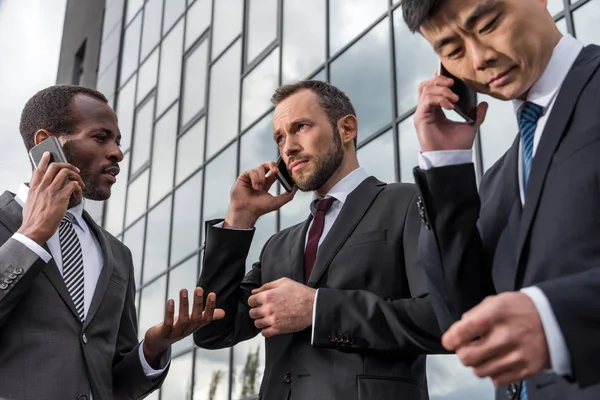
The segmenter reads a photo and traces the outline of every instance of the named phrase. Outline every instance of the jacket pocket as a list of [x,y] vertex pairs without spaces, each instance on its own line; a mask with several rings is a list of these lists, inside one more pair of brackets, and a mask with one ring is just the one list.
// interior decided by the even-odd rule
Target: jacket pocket
[[358,400],[371,400],[385,398],[397,398],[405,400],[420,400],[422,397],[422,387],[418,382],[411,379],[362,375],[358,375]]
[[345,247],[351,247],[374,242],[385,241],[387,238],[387,228],[382,230],[373,231],[352,235],[347,241]]

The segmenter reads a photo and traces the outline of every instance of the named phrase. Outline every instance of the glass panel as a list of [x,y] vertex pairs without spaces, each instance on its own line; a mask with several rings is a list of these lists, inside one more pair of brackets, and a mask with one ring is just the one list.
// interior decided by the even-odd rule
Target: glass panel
[[[284,84],[303,79],[310,74],[325,61],[326,46],[325,39],[326,35],[325,12],[326,2],[321,0],[286,0],[283,9],[282,79]],[[310,29],[306,29],[306,22],[310,20]]]
[[121,169],[116,182],[111,189],[111,197],[107,200],[106,213],[106,217],[104,222],[104,226],[107,231],[114,235],[119,234],[123,229],[123,224],[125,213],[125,202],[127,190],[129,163],[129,156],[127,153],[119,165]]
[[547,7],[547,8],[551,15],[555,15],[564,10],[564,4],[563,0],[548,0]]
[[280,229],[284,229],[291,226],[306,220],[310,214],[310,204],[314,197],[313,192],[304,192],[298,191],[292,201],[285,205],[280,210]]
[[143,260],[144,238],[146,223],[146,219],[144,218],[135,224],[124,233],[123,243],[128,247],[132,254],[134,269],[134,276],[136,287],[140,285]]
[[155,98],[152,97],[136,111],[137,112],[133,142],[131,171],[133,175],[145,164],[149,161],[152,134],[154,109]]
[[121,144],[121,148],[123,152],[128,150],[132,140],[133,132],[133,126],[135,110],[136,82],[136,75],[120,90],[117,100],[116,112],[118,116],[119,129],[122,137]]
[[395,49],[396,70],[398,115],[401,115],[409,111],[417,105],[418,95],[418,84],[422,81],[431,78],[434,74],[438,65],[438,58],[428,42],[418,33],[412,34],[403,19],[402,10],[399,6],[394,13]]
[[107,37],[102,44],[100,56],[98,70],[100,76],[105,72],[107,68],[113,61],[117,59],[119,54],[121,34],[120,30],[115,30],[111,35]]
[[484,122],[480,128],[480,137],[482,149],[483,167],[484,171],[493,165],[508,149],[512,144],[518,134],[518,126],[516,116],[512,102],[498,100],[486,95],[478,94],[478,102],[485,101],[489,103],[489,108]]
[[161,35],[160,31],[163,6],[163,0],[149,0],[145,6],[144,14],[143,33],[140,59],[143,61],[150,52],[159,42]]
[[573,14],[573,21],[577,38],[585,44],[594,44],[600,42],[600,30],[598,27],[598,22],[600,19],[600,3],[597,1],[589,1],[589,2],[577,9]]
[[389,22],[386,18],[331,64],[331,82],[345,92],[354,104],[359,123],[359,140],[366,138],[392,119],[392,110],[390,105],[391,91],[389,35]]
[[258,394],[264,370],[265,362],[265,348],[264,339],[260,334],[254,338],[236,345],[234,349],[234,368],[233,373],[237,380],[234,384],[234,392],[232,397],[235,399],[254,399],[258,398]]
[[160,115],[171,104],[178,98],[180,87],[182,59],[183,27],[183,19],[177,25],[162,42],[161,47],[161,56],[159,77],[157,107],[157,115]]
[[271,43],[276,39],[277,35],[278,5],[279,0],[249,0],[246,6],[249,10],[247,33],[246,37],[247,43],[247,63],[250,63],[257,56]]
[[454,399],[464,399],[493,400],[495,392],[490,380],[477,378],[469,368],[463,367],[456,355],[433,355],[428,357],[427,362],[427,377],[429,393],[431,400]]
[[171,265],[175,264],[186,256],[190,255],[194,251],[200,246],[200,215],[202,184],[202,171],[200,171],[175,191],[175,200],[173,216],[171,252]]
[[207,190],[205,192],[203,206],[203,221],[202,226],[204,226],[204,222],[216,218],[224,218],[228,208],[230,191],[237,177],[236,172],[237,145],[235,142],[226,150],[206,166],[205,182]]
[[143,283],[148,282],[166,270],[168,266],[168,258],[170,231],[170,222],[172,199],[170,196],[149,212],[147,219],[147,235],[145,247],[145,259],[143,277]]
[[209,108],[207,158],[213,155],[236,136],[238,132],[238,117],[239,109],[241,54],[241,42],[238,40],[211,68]]
[[204,108],[205,104],[206,86],[206,78],[208,58],[208,40],[204,40],[187,58],[184,65],[184,74],[182,122],[182,127],[195,115]]
[[88,212],[94,221],[98,222],[102,220],[103,213],[104,201],[96,201],[88,199],[85,199],[84,205],[84,209]]
[[310,79],[314,80],[318,80],[326,82],[326,76],[325,69],[322,69],[316,74],[312,77]]
[[230,349],[209,350],[197,349],[195,359],[196,364],[194,378],[194,400],[229,400],[229,365]]
[[97,90],[104,94],[108,99],[115,93],[117,81],[117,75],[118,59],[115,59],[107,68],[105,72],[98,77],[97,84]]
[[185,40],[185,45],[186,49],[190,47],[210,25],[211,21],[212,4],[212,0],[196,0],[192,6],[188,9],[187,18]]
[[205,121],[205,118],[202,118],[183,135],[179,138],[177,146],[177,157],[176,180],[176,184],[180,183],[203,164],[204,160]]
[[124,7],[124,0],[117,0],[108,2],[105,12],[102,33],[103,31],[102,41],[104,42],[108,35],[114,32],[115,30],[120,31],[120,29],[116,29],[118,25],[120,27],[122,22]]
[[562,18],[556,22],[556,24],[560,32],[564,35],[568,34],[568,30],[565,18]]
[[126,227],[143,214],[146,210],[147,197],[148,193],[148,184],[149,172],[146,170],[129,185],[128,192],[126,214]]
[[[198,256],[196,255],[189,259],[179,266],[169,272],[168,299],[173,299],[175,302],[175,310],[179,310],[179,291],[182,289],[187,289],[188,293],[189,305],[190,313],[193,305],[193,298],[194,290],[197,284],[198,278]],[[173,354],[179,354],[187,349],[191,349],[194,345],[193,336],[191,335],[176,343],[172,347]]]
[[142,6],[144,2],[144,0],[128,0],[127,3],[127,18],[126,20],[128,24]]
[[164,319],[165,307],[166,303],[165,299],[166,287],[166,277],[163,277],[151,284],[141,290],[141,303],[139,313],[139,324],[138,337],[140,341],[144,338],[146,331],[151,327],[162,322]]
[[330,27],[329,26],[330,40],[330,55],[335,54],[359,34],[366,29],[379,17],[387,10],[388,4],[388,0],[330,0],[329,5]]
[[172,190],[175,165],[175,158],[177,131],[178,114],[179,108],[177,103],[156,123],[155,128],[151,168],[150,207]]
[[245,77],[243,81],[242,97],[242,130],[253,122],[262,114],[271,107],[270,99],[274,91],[278,88],[279,74],[279,49],[277,48],[268,56]]
[[146,397],[145,396],[145,400],[159,400],[160,392],[160,390],[157,390],[153,392]]
[[163,27],[163,34],[169,31],[169,30],[180,16],[182,15],[185,10],[186,6],[186,0],[165,0],[165,5]]
[[391,128],[381,136],[362,147],[358,151],[358,159],[360,164],[366,171],[370,175],[374,176],[381,181],[387,183],[395,182],[395,173],[393,145],[393,134]]
[[168,375],[163,383],[161,391],[161,399],[185,400],[193,398],[191,392],[192,387],[193,353],[189,353],[172,360]]
[[123,84],[133,73],[137,69],[139,60],[140,41],[142,21],[142,13],[134,19],[125,32],[125,36],[123,44],[123,49],[121,63],[121,67],[120,84]]
[[214,17],[212,36],[212,48],[211,59],[213,60],[222,53],[229,44],[241,33],[243,16],[243,0],[220,0],[215,2]]
[[413,120],[413,116],[411,116],[404,120],[398,125],[400,160],[400,178],[401,182],[405,182],[414,183],[413,170],[418,164],[418,156],[420,148],[416,131]]
[[137,90],[137,101],[139,102],[145,98],[152,89],[156,86],[157,80],[159,57],[159,49],[156,49],[148,58],[140,68],[139,73],[139,82]]

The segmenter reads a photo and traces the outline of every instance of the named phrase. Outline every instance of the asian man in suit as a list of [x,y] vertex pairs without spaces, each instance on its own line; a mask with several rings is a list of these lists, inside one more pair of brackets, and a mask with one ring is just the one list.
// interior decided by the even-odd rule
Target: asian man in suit
[[[242,174],[233,186],[226,219],[207,222],[204,266],[198,284],[217,294],[217,305],[225,310],[227,316],[194,334],[196,345],[210,349],[227,347],[261,334],[266,337],[266,365],[259,398],[272,400],[355,399],[393,399],[420,400],[428,398],[425,370],[425,354],[443,351],[439,338],[439,328],[427,296],[427,284],[417,256],[417,240],[420,223],[416,205],[416,190],[412,184],[385,184],[368,175],[358,164],[356,149],[357,119],[351,101],[337,88],[321,81],[303,81],[278,88],[272,99],[275,109],[273,121],[274,139],[296,185],[292,192],[273,197],[268,191],[276,179],[277,165],[271,161]],[[314,198],[305,221],[273,235],[265,245],[259,259],[246,275],[246,260],[253,235],[253,227],[260,216],[278,209],[293,198],[296,190],[314,191]]]
[[600,48],[561,34],[547,10],[547,0],[403,0],[403,14],[410,29],[420,32],[431,44],[446,69],[478,92],[513,103],[520,132],[505,132],[516,137],[512,146],[484,175],[478,193],[471,151],[477,129],[485,120],[487,104],[478,105],[475,124],[452,122],[445,117],[442,108],[453,110],[457,97],[450,89],[453,80],[440,75],[419,84],[419,101],[414,120],[421,148],[419,167],[414,172],[423,199],[418,203],[424,218],[419,252],[430,280],[433,302],[445,335],[443,345],[457,353],[464,365],[472,367],[477,376],[489,376],[499,388],[497,398],[544,400],[600,398],[600,245],[600,193],[598,183],[600,172]]
[[82,198],[104,201],[109,197],[123,157],[119,147],[120,134],[115,113],[101,93],[85,87],[62,85],[41,90],[29,100],[22,113],[20,129],[27,150],[53,136],[58,138],[68,162],[50,162],[50,153],[45,153],[28,184],[23,184],[16,194],[6,191],[0,197],[0,353],[0,397],[22,400],[54,399],[77,400],[140,399],[160,387],[167,373],[170,357],[170,345],[194,332],[214,318],[222,318],[223,310],[215,310],[215,295],[210,293],[203,313],[203,294],[200,288],[195,289],[191,316],[187,290],[181,290],[179,312],[175,317],[174,300],[168,300],[164,321],[148,330],[142,343],[138,342],[133,265],[130,250],[96,223],[83,208]]

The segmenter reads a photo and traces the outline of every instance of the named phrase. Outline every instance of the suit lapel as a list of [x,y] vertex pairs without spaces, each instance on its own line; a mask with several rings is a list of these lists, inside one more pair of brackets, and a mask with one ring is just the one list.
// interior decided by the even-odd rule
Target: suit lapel
[[292,279],[297,282],[305,284],[304,267],[305,241],[308,229],[313,218],[311,214],[305,221],[305,222],[295,227],[295,231],[292,233],[292,237],[291,239],[293,244],[290,256],[292,263]]
[[356,227],[367,211],[376,197],[381,191],[386,184],[379,181],[373,177],[369,177],[358,186],[348,197],[334,224],[319,248],[313,269],[308,282],[308,287],[315,287],[317,283],[329,266],[331,262]]
[[[539,204],[540,197],[551,160],[565,132],[581,93],[587,83],[600,64],[600,53],[597,46],[588,46],[582,50],[561,87],[541,138],[532,165],[526,193],[526,198],[521,221],[517,245],[517,260],[521,269],[523,249],[531,227],[532,222]],[[514,285],[519,285],[519,279],[517,275]]]

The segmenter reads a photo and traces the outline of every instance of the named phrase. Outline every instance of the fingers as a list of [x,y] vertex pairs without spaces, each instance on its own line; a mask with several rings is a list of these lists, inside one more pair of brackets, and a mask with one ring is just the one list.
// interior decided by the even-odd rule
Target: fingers
[[490,377],[500,377],[506,374],[517,374],[511,376],[508,382],[519,379],[525,376],[525,370],[526,362],[518,354],[518,352],[512,351],[500,357],[495,357],[480,365],[472,368],[475,375],[481,378]]
[[202,319],[203,325],[210,323],[213,319],[216,306],[216,297],[215,293],[210,293],[207,297],[206,303],[206,307],[204,311]]
[[447,87],[443,86],[428,86],[424,87],[420,95],[419,103],[426,106],[429,108],[438,107],[442,107],[446,109],[450,110],[454,109],[454,103],[458,101],[459,97]]
[[259,306],[250,309],[249,314],[250,317],[255,320],[260,319],[266,317],[268,313],[267,312],[266,308],[263,306]]
[[72,170],[66,169],[67,168],[60,170],[49,187],[53,191],[58,192],[64,188],[66,184],[70,181],[76,183],[82,188],[85,186],[81,177],[78,173]]
[[267,173],[270,173],[272,175],[276,174],[279,170],[276,163],[272,162],[265,162],[255,169],[246,172],[250,179],[251,183],[253,189],[259,191],[265,190],[266,185],[269,181],[272,185],[272,178],[266,180]]
[[[75,174],[79,174],[80,170],[76,167],[71,164],[67,163],[58,163],[54,162],[49,164],[45,172],[40,185],[46,187],[51,186],[57,177],[58,174],[65,170],[71,171],[75,173]],[[62,179],[67,177],[61,177]],[[63,183],[66,180],[62,180]]]
[[173,299],[169,299],[166,306],[165,315],[164,320],[162,325],[161,334],[162,338],[168,338],[173,328],[174,322],[174,314],[175,304]]
[[439,76],[437,75],[427,80],[423,81],[419,83],[418,89],[419,99],[426,88],[438,86],[443,87],[450,88],[454,83],[453,79],[443,76]]
[[248,304],[251,308],[258,307],[264,302],[262,294],[257,293],[252,295],[248,298]]
[[49,152],[45,152],[39,162],[37,168],[34,172],[30,184],[30,188],[34,188],[38,186],[42,180],[46,172],[48,166],[50,162],[51,157]]
[[273,281],[267,283],[256,289],[252,289],[252,294],[256,294],[261,293],[268,290],[274,289],[280,286],[288,280],[290,280],[287,278],[280,278],[280,279]]
[[509,352],[513,346],[511,345],[510,334],[505,334],[505,329],[496,329],[486,336],[480,339],[474,341],[456,350],[457,355],[465,366],[476,368],[486,364],[491,360],[498,358]]
[[271,327],[274,325],[274,320],[273,322],[272,317],[262,317],[264,318],[256,319],[254,322],[255,326],[259,329],[263,329]]
[[295,187],[294,187],[291,192],[285,192],[279,195],[274,197],[274,202],[277,210],[278,209],[282,207],[286,204],[290,202],[295,196],[299,188]]
[[202,319],[204,301],[203,298],[203,289],[199,287],[194,288],[193,305],[191,319],[192,323],[197,324],[201,323]]
[[189,311],[189,304],[188,293],[186,289],[180,290],[179,309],[178,324],[182,324],[184,325],[188,323],[190,318]]
[[481,102],[477,107],[476,111],[475,126],[479,126],[484,122],[488,109],[489,106],[487,102]]

